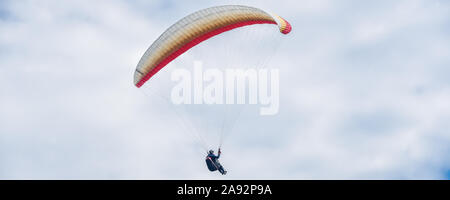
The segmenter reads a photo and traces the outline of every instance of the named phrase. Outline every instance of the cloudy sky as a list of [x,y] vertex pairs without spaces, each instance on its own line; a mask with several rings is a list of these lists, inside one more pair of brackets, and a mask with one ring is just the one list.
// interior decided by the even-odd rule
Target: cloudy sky
[[[371,1],[343,0],[234,1],[208,0],[194,2],[159,0],[114,1],[0,0],[0,179],[450,179],[450,2],[442,0],[393,0]],[[156,106],[132,84],[134,69],[144,51],[166,28],[181,18],[199,9],[225,4],[244,4],[277,13],[288,20],[295,28],[272,61],[278,65],[281,79],[280,110],[278,115],[267,117],[242,117],[227,141],[221,161],[230,173],[226,176],[208,172],[204,164],[204,158],[180,126],[173,125],[174,114],[167,107]]]

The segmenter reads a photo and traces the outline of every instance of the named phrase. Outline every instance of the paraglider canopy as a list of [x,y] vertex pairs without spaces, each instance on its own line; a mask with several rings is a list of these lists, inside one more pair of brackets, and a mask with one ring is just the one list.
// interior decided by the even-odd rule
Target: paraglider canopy
[[[240,70],[252,68],[253,72],[258,75],[258,79],[252,79],[251,83],[257,82],[270,82],[270,89],[276,83],[275,78],[266,71],[255,71],[264,67],[272,55],[274,55],[281,41],[276,39],[282,38],[292,30],[291,25],[285,20],[277,15],[268,13],[260,9],[246,6],[232,5],[227,5],[203,9],[187,16],[172,25],[159,36],[144,53],[135,70],[134,77],[134,85],[144,92],[148,92],[152,102],[156,102],[159,97],[170,106],[176,117],[170,119],[171,124],[183,126],[182,131],[190,135],[202,148],[201,153],[202,155],[212,147],[221,147],[225,137],[231,132],[243,110],[246,96],[245,91],[247,86],[243,84],[239,85],[240,81],[245,79],[234,79],[232,74]],[[258,100],[269,95],[268,88],[265,95],[258,95]],[[277,102],[265,97],[267,103]],[[254,84],[247,90],[256,91]],[[152,108],[157,109],[162,106],[153,104]],[[190,66],[193,62],[193,68],[181,69]],[[243,101],[238,101],[239,97],[243,97]],[[263,91],[260,86],[258,92]],[[217,145],[211,141],[218,141]],[[276,93],[270,91],[271,95]]]
[[200,43],[224,32],[245,26],[259,24],[273,24],[278,25],[279,29],[282,34],[288,34],[292,28],[290,24],[285,20],[277,15],[268,13],[260,9],[251,7],[235,5],[227,5],[208,8],[196,12],[180,20],[165,31],[147,50],[141,59],[135,71],[134,80],[134,84],[139,88],[154,75],[165,66],[182,54]]

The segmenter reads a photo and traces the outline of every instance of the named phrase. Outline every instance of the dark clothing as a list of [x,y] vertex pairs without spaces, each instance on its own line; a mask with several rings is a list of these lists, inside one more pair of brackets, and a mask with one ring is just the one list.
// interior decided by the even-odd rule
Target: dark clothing
[[220,173],[224,174],[226,173],[224,169],[223,170],[223,166],[219,163],[218,159],[220,158],[220,152],[217,156],[213,154],[208,154],[206,158],[206,163],[210,171],[214,171],[219,170]]
[[208,157],[206,157],[205,162],[206,160],[206,164],[209,170],[212,172],[217,170],[217,165]]
[[220,158],[220,152],[217,156],[213,154],[208,154],[208,158],[209,156],[213,162],[214,162],[218,161],[216,160]]

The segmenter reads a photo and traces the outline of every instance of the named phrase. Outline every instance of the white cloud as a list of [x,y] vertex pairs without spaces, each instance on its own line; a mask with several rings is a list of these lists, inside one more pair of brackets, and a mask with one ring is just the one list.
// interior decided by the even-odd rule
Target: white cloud
[[222,162],[230,173],[225,177],[207,172],[202,155],[179,124],[173,123],[174,113],[163,103],[154,104],[132,85],[132,74],[141,54],[160,33],[176,20],[196,10],[217,4],[244,3],[240,1],[186,3],[167,1],[136,1],[130,5],[127,1],[38,1],[9,1],[1,4],[0,15],[0,168],[0,179],[219,179],[223,178],[246,179],[325,179],[329,178],[348,179],[368,178],[373,179],[395,178],[404,179],[443,179],[450,163],[448,157],[450,138],[448,121],[450,117],[449,46],[449,4],[444,1],[378,1],[374,3],[354,1],[287,1],[283,2],[253,1],[247,3],[278,13],[290,21],[294,28],[272,63],[280,68],[281,81],[280,114],[276,116],[256,118],[249,112],[243,115],[226,144]]

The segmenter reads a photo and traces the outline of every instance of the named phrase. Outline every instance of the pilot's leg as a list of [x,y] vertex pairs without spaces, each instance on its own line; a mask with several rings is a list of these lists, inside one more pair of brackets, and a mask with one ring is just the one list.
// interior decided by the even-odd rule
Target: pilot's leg
[[226,174],[226,172],[223,167],[220,163],[217,163],[218,169],[221,174],[224,175]]

